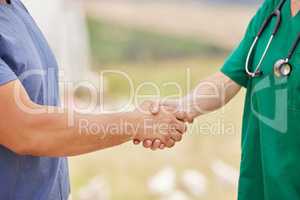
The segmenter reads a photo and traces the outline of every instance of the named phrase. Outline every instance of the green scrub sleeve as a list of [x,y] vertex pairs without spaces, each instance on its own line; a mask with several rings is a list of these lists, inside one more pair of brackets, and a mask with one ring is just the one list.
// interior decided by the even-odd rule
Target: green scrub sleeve
[[245,34],[244,37],[240,43],[226,60],[224,64],[221,68],[221,72],[238,84],[246,88],[248,83],[249,78],[248,77],[245,71],[245,64],[248,53],[251,46],[258,31],[262,24],[265,19],[269,14],[271,12],[270,9],[275,2],[272,0],[266,0],[260,7],[256,14],[255,15],[250,22],[247,29]]

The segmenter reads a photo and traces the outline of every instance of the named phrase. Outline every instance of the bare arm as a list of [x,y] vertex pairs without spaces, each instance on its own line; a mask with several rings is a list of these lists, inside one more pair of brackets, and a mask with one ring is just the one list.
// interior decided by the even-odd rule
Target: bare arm
[[221,72],[218,72],[213,75],[201,81],[198,85],[191,93],[179,100],[179,106],[182,108],[179,110],[185,111],[189,120],[191,120],[200,115],[219,109],[225,105],[240,91],[241,87]]
[[[172,107],[177,111],[176,115],[178,119],[183,120],[187,122],[192,122],[194,118],[207,113],[211,112],[220,108],[227,104],[236,94],[240,91],[241,87],[221,72],[218,72],[213,75],[208,77],[200,82],[194,90],[190,92],[187,96],[180,98],[182,99],[170,100],[166,99],[159,102],[160,106]],[[152,114],[159,113],[159,111],[164,109],[164,107],[157,107],[152,110]]]
[[[241,88],[238,84],[233,81],[221,72],[217,72],[217,73],[201,81],[195,89],[186,96],[180,99],[176,100],[162,100],[157,107],[152,109],[152,113],[156,114],[165,109],[171,107],[175,110],[178,110],[175,114],[178,119],[183,121],[192,123],[195,118],[203,114],[219,109],[227,103],[238,93]],[[144,140],[143,144],[146,149],[151,147],[153,151],[160,148],[163,142],[159,140],[152,141],[148,140]],[[134,144],[139,144],[142,140],[134,140]]]
[[[174,116],[169,113],[154,116],[150,113],[141,112],[137,110],[132,112],[125,113],[107,114],[96,115],[82,114],[74,112],[74,122],[71,126],[68,121],[70,110],[66,109],[60,110],[57,108],[38,105],[31,101],[19,81],[14,81],[0,87],[0,111],[1,115],[0,124],[0,144],[17,153],[22,155],[45,156],[72,156],[90,152],[122,144],[134,138],[139,138],[140,140],[158,138],[166,141],[167,137],[178,136],[178,132],[168,132],[168,134],[158,134],[159,130],[145,130],[144,123],[145,119],[152,120],[153,124],[161,123],[174,124],[179,129],[183,131],[184,125],[177,122]],[[39,114],[31,114],[28,110],[33,111],[39,111]],[[28,109],[26,110],[20,108],[20,103]],[[15,90],[16,87],[21,89],[17,95]],[[20,102],[16,101],[16,95],[20,97]],[[147,109],[147,105],[143,106]],[[127,126],[128,124],[133,126]]]

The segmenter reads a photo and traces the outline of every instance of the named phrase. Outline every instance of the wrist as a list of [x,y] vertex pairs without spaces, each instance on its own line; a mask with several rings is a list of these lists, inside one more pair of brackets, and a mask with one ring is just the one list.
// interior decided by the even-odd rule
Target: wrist
[[183,108],[188,115],[193,118],[197,117],[201,115],[201,112],[197,103],[193,98],[189,97],[186,97],[180,100],[182,101]]
[[126,127],[127,133],[129,136],[131,140],[135,139],[139,133],[142,125],[142,122],[145,117],[142,113],[136,110],[134,111],[132,111],[125,114],[124,117],[126,120]]

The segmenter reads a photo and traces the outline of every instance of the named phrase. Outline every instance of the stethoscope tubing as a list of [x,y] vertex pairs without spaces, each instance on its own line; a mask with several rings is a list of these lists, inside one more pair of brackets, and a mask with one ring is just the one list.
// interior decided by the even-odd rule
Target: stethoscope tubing
[[297,38],[295,43],[293,45],[289,53],[288,52],[288,57],[286,57],[290,60],[294,54],[300,42],[300,33]]
[[273,33],[270,37],[266,47],[260,60],[254,71],[255,72],[250,72],[249,67],[250,59],[254,49],[259,39],[259,38],[257,35],[254,40],[254,41],[251,46],[249,52],[247,56],[245,70],[246,68],[246,72],[250,77],[254,77],[258,75],[260,67],[261,67],[262,63],[264,60],[266,56],[272,42],[274,37]]
[[[247,55],[245,66],[245,70],[249,77],[255,77],[261,74],[260,69],[263,62],[266,56],[272,42],[275,36],[279,29],[281,22],[281,10],[286,0],[282,0],[278,6],[263,23],[262,27],[259,30],[251,46]],[[273,18],[273,17],[277,17],[276,24],[269,39],[265,49],[254,71],[252,73],[249,69],[249,63],[255,47],[264,31],[267,27]],[[296,48],[300,40],[300,36],[298,39],[298,43],[294,45],[293,49],[294,49],[290,56],[292,55]]]

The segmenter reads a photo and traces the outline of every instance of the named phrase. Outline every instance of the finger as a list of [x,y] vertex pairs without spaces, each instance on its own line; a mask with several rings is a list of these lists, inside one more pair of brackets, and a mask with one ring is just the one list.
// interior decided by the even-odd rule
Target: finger
[[174,147],[175,143],[176,142],[172,139],[170,139],[166,142],[165,146],[166,144],[166,147],[170,148]]
[[150,148],[152,145],[152,141],[150,140],[147,140],[143,141],[143,146],[146,148]]
[[180,142],[182,139],[182,133],[181,133],[177,131],[176,132],[176,133],[171,135],[171,139],[175,141],[176,142]]
[[182,111],[178,111],[175,115],[178,120],[185,122],[187,121],[187,117],[186,113]]
[[187,116],[187,122],[191,124],[194,122],[194,118],[189,116]]
[[194,122],[194,118],[191,114],[185,113],[186,116],[185,117],[186,121],[185,119],[185,122],[192,123]]
[[175,121],[174,128],[178,131],[183,134],[184,133],[187,131],[187,125],[184,123],[176,119]]
[[158,101],[154,101],[156,102],[152,102],[150,108],[150,110],[151,114],[155,115],[159,113],[160,111],[160,102]]
[[160,144],[160,147],[158,147],[162,150],[165,149],[165,145],[164,144]]
[[176,114],[176,118],[181,121],[191,123],[193,123],[194,119],[194,118],[187,113],[183,111],[178,111]]
[[158,149],[160,147],[161,143],[159,139],[158,139],[154,140],[154,142],[152,144],[151,149],[154,151]]
[[134,139],[133,142],[135,145],[139,145],[140,144],[140,140]]

